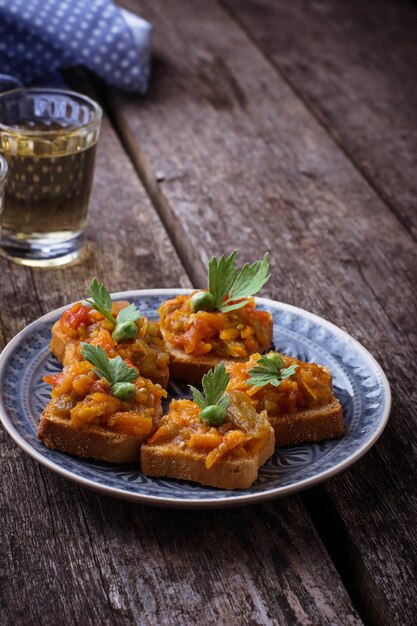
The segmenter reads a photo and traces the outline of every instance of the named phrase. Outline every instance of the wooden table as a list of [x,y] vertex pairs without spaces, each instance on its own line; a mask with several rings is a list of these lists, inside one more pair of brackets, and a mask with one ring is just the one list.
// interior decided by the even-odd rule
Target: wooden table
[[152,84],[146,98],[122,95],[101,86],[98,95],[106,112],[98,153],[88,253],[80,262],[59,270],[37,271],[1,261],[1,341],[3,345],[27,324],[46,312],[80,297],[92,275],[102,277],[111,290],[204,285],[208,257],[239,248],[241,261],[258,259],[260,251],[271,250],[272,277],[263,294],[311,310],[347,330],[374,354],[387,373],[393,390],[393,407],[388,427],[376,446],[349,470],[321,486],[275,502],[241,509],[187,512],[139,506],[89,492],[37,465],[0,430],[1,476],[0,621],[4,624],[226,624],[416,624],[416,373],[416,191],[416,107],[417,9],[407,2],[313,1],[193,0],[124,2],[155,24],[155,48]]

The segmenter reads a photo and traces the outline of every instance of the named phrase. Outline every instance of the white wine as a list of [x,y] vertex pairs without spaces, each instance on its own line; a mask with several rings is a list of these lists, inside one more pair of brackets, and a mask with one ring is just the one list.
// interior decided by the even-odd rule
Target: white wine
[[69,154],[41,155],[30,154],[28,148],[20,140],[20,148],[15,154],[7,151],[7,142],[3,142],[3,155],[9,164],[9,173],[1,222],[2,237],[25,241],[42,242],[59,239],[71,239],[83,231],[87,223],[88,205],[93,176],[96,145]]
[[22,264],[39,266],[64,264],[77,257],[83,245],[88,217],[88,207],[93,178],[95,155],[101,119],[101,108],[89,99],[73,93],[36,89],[24,89],[0,95],[0,152],[8,163],[8,173],[3,210],[0,216],[0,253]]

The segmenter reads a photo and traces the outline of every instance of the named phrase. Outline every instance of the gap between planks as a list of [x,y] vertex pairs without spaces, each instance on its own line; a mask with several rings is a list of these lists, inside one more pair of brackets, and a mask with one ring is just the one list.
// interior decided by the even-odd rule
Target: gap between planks
[[367,603],[364,597],[364,591],[359,583],[361,576],[358,570],[358,559],[355,547],[350,539],[343,522],[336,507],[322,484],[302,492],[299,496],[308,515],[327,553],[339,575],[343,585],[349,596],[351,602],[365,626],[385,626],[385,624],[396,624],[396,619],[392,615],[387,603],[381,597],[381,602],[384,606],[383,611],[386,619],[385,623],[379,620],[380,610],[377,614],[374,610],[371,603]]

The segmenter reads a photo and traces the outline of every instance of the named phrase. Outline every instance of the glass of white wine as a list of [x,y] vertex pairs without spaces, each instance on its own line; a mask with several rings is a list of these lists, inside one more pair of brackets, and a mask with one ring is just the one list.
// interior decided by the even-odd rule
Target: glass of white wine
[[38,88],[22,88],[0,94],[0,152],[7,161],[8,173],[3,212],[0,216],[0,254],[21,264],[32,266],[54,266],[71,262],[79,256],[85,242],[89,200],[93,178],[96,145],[98,140],[102,113],[100,106],[86,96],[65,90]]

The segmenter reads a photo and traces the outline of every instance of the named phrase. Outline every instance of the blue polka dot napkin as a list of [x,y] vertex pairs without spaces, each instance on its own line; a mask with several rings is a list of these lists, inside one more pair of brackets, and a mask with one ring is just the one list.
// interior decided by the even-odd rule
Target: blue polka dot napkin
[[82,64],[112,85],[130,91],[144,93],[147,88],[149,77],[151,26],[148,22],[116,6],[109,0],[0,0],[0,72],[13,75],[26,85],[45,83],[60,70]]

